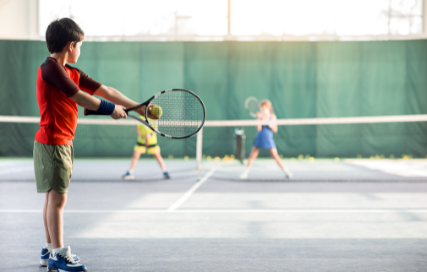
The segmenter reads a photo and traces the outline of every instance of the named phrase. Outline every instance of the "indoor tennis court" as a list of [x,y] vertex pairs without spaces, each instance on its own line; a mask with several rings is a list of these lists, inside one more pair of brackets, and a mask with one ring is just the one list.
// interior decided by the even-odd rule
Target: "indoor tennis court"
[[[320,0],[287,1],[281,0],[206,0],[112,1],[0,0],[0,251],[0,271],[400,271],[427,271],[427,0],[422,0]],[[48,32],[56,21],[74,29],[57,49],[51,40],[59,41],[65,31]],[[51,78],[46,67],[53,64],[66,72],[62,75],[75,83],[63,83],[57,73]],[[143,108],[133,108],[147,100]]]

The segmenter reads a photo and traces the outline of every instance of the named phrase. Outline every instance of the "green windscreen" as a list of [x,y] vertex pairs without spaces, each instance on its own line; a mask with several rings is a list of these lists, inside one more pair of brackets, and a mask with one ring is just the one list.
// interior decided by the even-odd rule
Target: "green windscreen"
[[[271,100],[278,119],[426,114],[427,107],[427,41],[421,40],[405,41],[343,42],[84,42],[78,62],[72,65],[82,70],[91,77],[107,86],[112,86],[136,101],[143,101],[160,90],[174,88],[188,89],[199,95],[204,101],[207,111],[207,120],[239,120],[251,118],[245,110],[243,101],[250,96]],[[21,116],[39,116],[36,95],[36,81],[38,68],[49,55],[44,42],[36,41],[11,41],[1,40],[0,45],[0,115]],[[332,141],[323,137],[307,136],[303,138],[293,137],[295,132],[280,128],[277,135],[281,140],[278,144],[279,154],[296,156],[298,148],[308,154],[330,156],[338,152],[342,156],[354,156],[354,146]],[[2,142],[0,149],[0,156],[31,156],[33,131],[17,125],[2,126]],[[94,140],[84,137],[77,127],[75,145],[88,147],[81,149],[83,156],[121,155],[117,148],[123,143],[106,140],[121,132],[106,130],[94,134],[100,148],[91,148],[89,143]],[[405,133],[391,142],[395,146],[408,146],[419,156],[424,152],[425,140],[424,128],[414,126],[409,129],[415,133]],[[378,135],[378,125],[364,128],[364,141],[359,144],[377,150],[378,154],[387,153],[388,141],[368,135]],[[178,156],[195,150],[195,140],[164,143],[167,154]],[[212,150],[206,150],[206,154],[226,153],[230,146],[212,145]],[[324,134],[321,128],[308,128],[305,135]],[[225,133],[219,133],[219,140]],[[85,118],[81,112],[79,118]]]

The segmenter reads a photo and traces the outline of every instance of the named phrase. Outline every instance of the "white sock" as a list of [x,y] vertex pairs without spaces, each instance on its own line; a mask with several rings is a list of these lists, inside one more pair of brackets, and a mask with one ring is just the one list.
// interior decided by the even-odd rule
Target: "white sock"
[[52,248],[52,244],[50,243],[46,243],[45,248],[53,249]]
[[128,170],[129,174],[133,174],[133,170],[129,170],[129,172]]
[[53,249],[53,253],[57,254],[62,248],[63,250],[63,247],[61,247]]
[[250,169],[251,168],[246,168],[243,173],[247,174],[248,172],[249,174]]

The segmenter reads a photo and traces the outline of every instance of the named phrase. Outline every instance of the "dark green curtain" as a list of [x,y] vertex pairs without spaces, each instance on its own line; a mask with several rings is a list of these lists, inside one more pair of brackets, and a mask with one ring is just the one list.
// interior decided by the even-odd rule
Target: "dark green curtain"
[[[83,70],[90,76],[106,85],[114,87],[134,100],[141,101],[160,90],[172,88],[185,88],[196,92],[205,102],[208,120],[249,119],[242,104],[248,96],[271,99],[278,118],[300,118],[427,114],[427,40],[405,41],[343,42],[84,42],[79,62],[75,66]],[[427,127],[420,123],[347,126],[313,126],[280,128],[275,138],[279,153],[289,156],[307,155],[321,157],[339,156],[408,154],[419,157],[427,156]],[[0,115],[39,116],[36,98],[36,85],[37,69],[49,54],[43,41],[11,41],[1,40],[0,45]],[[74,143],[77,156],[128,156],[136,139],[135,128],[120,128],[108,126],[82,126],[78,127]],[[0,156],[31,156],[32,146],[37,125],[19,124],[0,124]],[[204,132],[204,153],[216,156],[233,153],[234,144],[233,129],[209,129]],[[159,140],[164,154],[178,157],[195,155],[195,137],[184,141]],[[247,154],[256,131],[247,127]]]

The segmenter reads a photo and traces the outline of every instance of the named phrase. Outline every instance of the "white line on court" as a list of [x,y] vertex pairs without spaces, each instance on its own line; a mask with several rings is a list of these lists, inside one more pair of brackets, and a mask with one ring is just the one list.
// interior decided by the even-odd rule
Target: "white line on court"
[[[398,208],[394,209],[216,209],[202,209],[174,210],[174,212],[181,213],[398,213],[402,212],[421,213],[427,213],[427,209],[401,209]],[[89,214],[117,213],[127,213],[131,214],[138,213],[168,213],[170,210],[125,210],[117,209],[115,210],[64,210],[64,213]],[[0,213],[42,213],[42,210],[0,210]]]
[[191,195],[193,193],[213,174],[215,172],[216,168],[212,168],[205,176],[204,175],[200,181],[199,181],[194,185],[177,201],[172,205],[171,205],[167,211],[169,212],[173,212],[187,200]]

